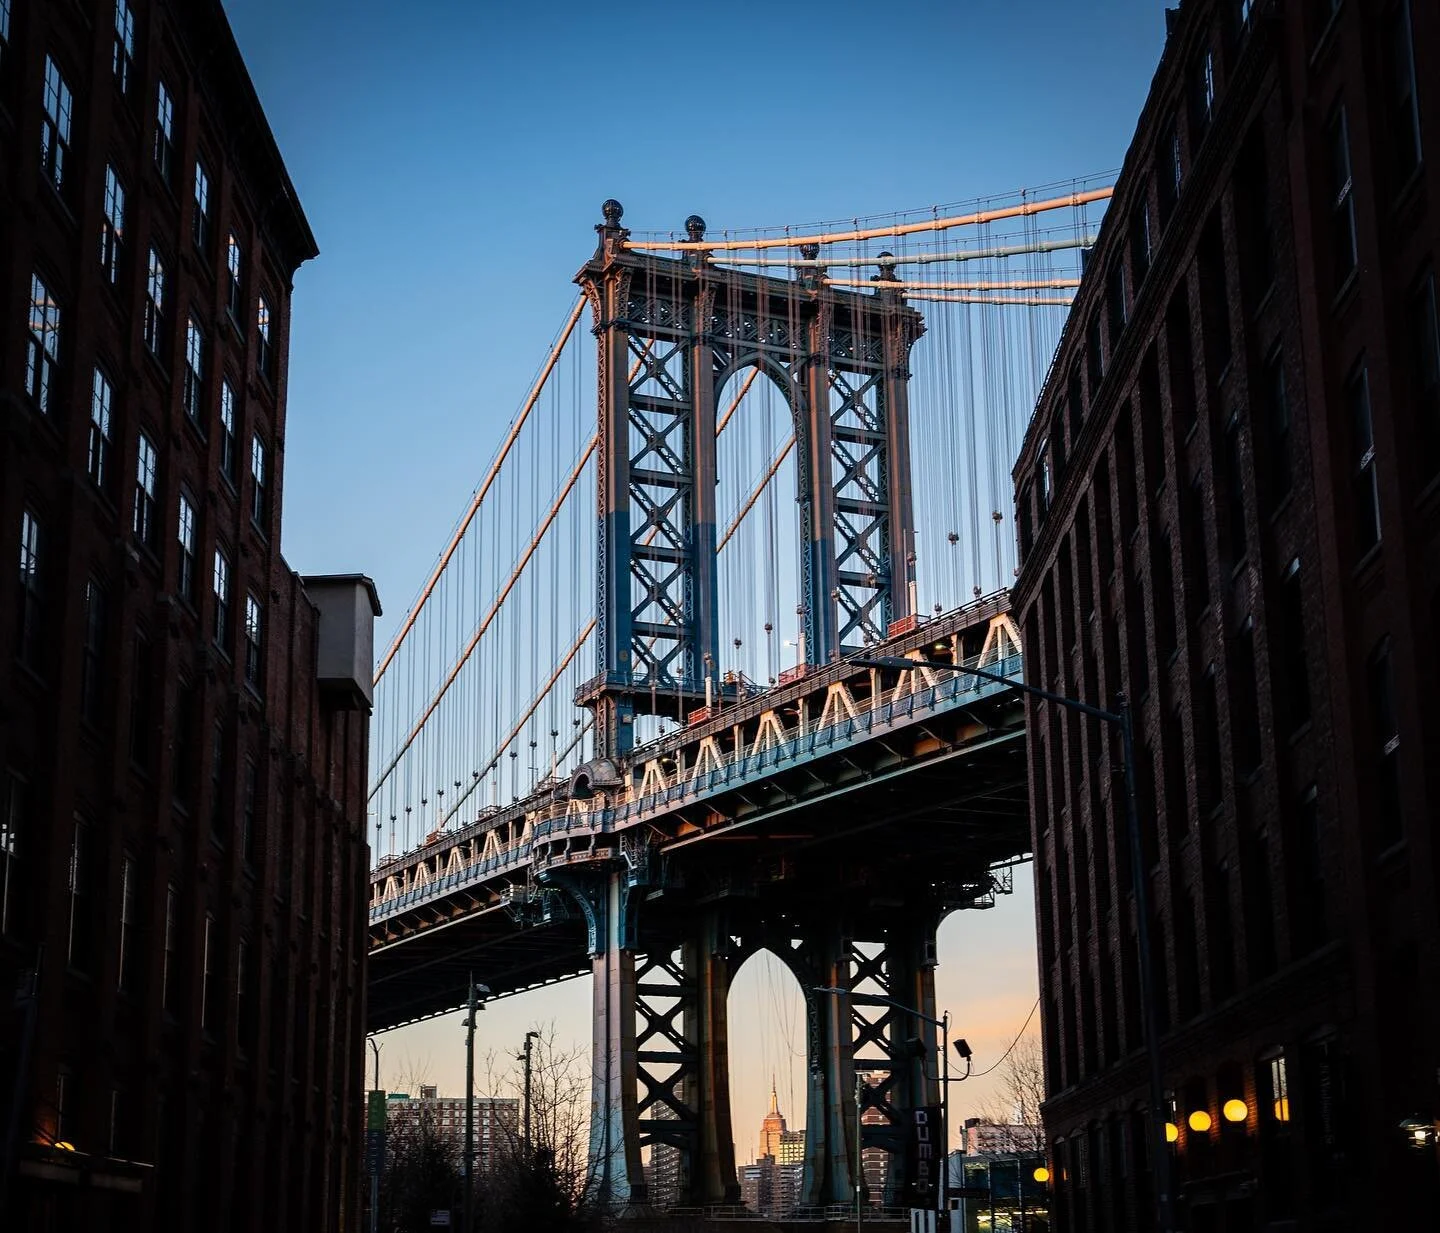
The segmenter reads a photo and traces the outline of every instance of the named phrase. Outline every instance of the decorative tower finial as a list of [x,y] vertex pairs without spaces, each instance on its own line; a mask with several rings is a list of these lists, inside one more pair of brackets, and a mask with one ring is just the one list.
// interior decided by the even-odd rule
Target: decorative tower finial
[[686,218],[684,225],[690,242],[702,242],[705,236],[706,224],[704,218],[695,213]]
[[800,251],[802,259],[809,261],[813,261],[817,259],[819,255],[819,243],[812,242],[800,245]]
[[882,251],[877,258],[877,263],[879,267],[879,274],[873,277],[873,281],[898,281],[896,270],[897,262],[892,252]]
[[623,214],[623,206],[617,199],[609,198],[602,205],[602,214],[605,224],[610,227],[619,227]]

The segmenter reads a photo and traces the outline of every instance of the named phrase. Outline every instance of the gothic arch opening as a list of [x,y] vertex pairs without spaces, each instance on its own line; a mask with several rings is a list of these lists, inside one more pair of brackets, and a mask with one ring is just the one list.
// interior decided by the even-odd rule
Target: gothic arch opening
[[804,661],[803,637],[804,621],[801,575],[802,542],[795,419],[786,391],[770,368],[754,363],[733,369],[716,394],[717,450],[716,537],[717,551],[719,674],[738,673],[761,688],[776,682],[784,671]]

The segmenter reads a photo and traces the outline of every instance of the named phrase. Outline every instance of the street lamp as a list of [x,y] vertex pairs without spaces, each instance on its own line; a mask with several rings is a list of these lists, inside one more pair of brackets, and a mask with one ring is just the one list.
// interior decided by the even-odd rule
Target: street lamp
[[491,994],[489,986],[475,982],[472,972],[467,983],[466,1044],[466,1109],[464,1162],[463,1233],[473,1233],[474,1197],[473,1193],[474,1149],[474,1040],[477,1012],[483,1008],[483,998]]
[[858,667],[911,671],[918,667],[954,672],[1003,685],[1118,727],[1121,733],[1128,841],[1135,904],[1140,996],[1144,1024],[1150,1088],[1151,1152],[1154,1163],[1156,1216],[1159,1233],[1174,1233],[1175,1225],[1169,1153],[1166,1132],[1164,1085],[1159,1042],[1158,1009],[1155,993],[1149,927],[1149,893],[1144,869],[1137,810],[1133,716],[1127,697],[1118,692],[1114,710],[1108,710],[985,670],[949,662],[893,656],[864,656],[849,661]]
[[[949,1064],[948,1011],[938,1018],[882,995],[859,993],[839,987],[827,986],[814,986],[811,991],[832,996],[848,996],[852,1002],[867,1005],[881,1005],[912,1015],[942,1030],[942,1088],[942,1142],[940,1162],[940,1195],[939,1210],[944,1210],[948,1189],[948,1116]],[[860,1182],[862,1163],[859,1101],[861,1093],[858,1067],[856,1096],[857,1104],[856,1165],[857,1209],[857,1227],[860,1214]],[[956,1041],[957,1050],[967,1063],[966,1078],[969,1074],[970,1052],[968,1044],[962,1039]]]

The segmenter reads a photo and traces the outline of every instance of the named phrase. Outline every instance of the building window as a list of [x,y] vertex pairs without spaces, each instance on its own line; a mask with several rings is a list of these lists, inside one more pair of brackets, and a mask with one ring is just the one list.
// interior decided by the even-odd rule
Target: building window
[[144,771],[150,770],[155,724],[154,693],[154,666],[150,641],[143,633],[136,633],[133,646],[133,671],[130,693],[130,714],[129,751],[132,764]]
[[4,71],[7,63],[10,33],[11,0],[0,0],[0,74]]
[[252,861],[256,831],[258,796],[258,768],[253,760],[247,759],[244,773],[241,821],[241,854],[247,862]]
[[1422,457],[1423,474],[1428,476],[1440,471],[1440,316],[1437,312],[1437,299],[1435,278],[1432,272],[1426,278],[1413,302],[1410,318],[1414,324],[1414,346],[1416,361],[1417,411]]
[[223,719],[217,719],[212,729],[210,769],[211,790],[210,807],[210,820],[212,836],[217,838],[221,835],[226,809],[225,774],[225,725]]
[[183,383],[183,400],[186,413],[194,424],[203,432],[203,422],[201,414],[203,400],[205,340],[203,333],[194,317],[190,316],[187,321],[185,362],[186,366]]
[[154,445],[146,434],[141,432],[138,443],[133,528],[137,542],[148,549],[155,551],[157,527],[156,518],[157,508],[158,454]]
[[1118,255],[1112,265],[1107,278],[1107,306],[1110,347],[1112,354],[1127,321],[1127,305],[1125,281],[1125,271],[1123,262]]
[[100,260],[107,279],[113,285],[118,282],[124,229],[125,190],[113,167],[106,165]]
[[100,723],[104,677],[104,641],[106,621],[106,597],[99,583],[92,578],[86,584],[81,684],[81,710],[83,719],[92,726]]
[[1301,589],[1300,562],[1297,558],[1290,563],[1279,584],[1275,620],[1270,641],[1270,648],[1279,695],[1276,699],[1275,713],[1287,732],[1293,732],[1310,719],[1310,703],[1303,604]]
[[1387,63],[1384,78],[1388,87],[1388,106],[1395,189],[1403,187],[1417,170],[1421,160],[1421,135],[1415,71],[1410,0],[1400,0],[1391,15],[1386,50]]
[[1256,684],[1253,622],[1248,616],[1232,639],[1227,676],[1230,687],[1230,707],[1235,769],[1238,776],[1247,777],[1260,766],[1262,755],[1260,719]]
[[58,193],[64,190],[70,141],[73,100],[71,91],[54,60],[47,55],[45,63],[41,154],[42,158],[42,171]]
[[1153,252],[1148,201],[1143,195],[1134,208],[1131,216],[1130,241],[1132,276],[1132,284],[1137,293],[1149,269]]
[[112,64],[116,87],[122,95],[128,94],[134,71],[135,35],[135,20],[127,0],[116,0],[115,11],[115,25]]
[[68,909],[67,962],[71,968],[82,971],[89,965],[90,951],[90,918],[92,894],[92,877],[89,826],[77,818],[72,838],[68,875]]
[[203,934],[201,1020],[202,1030],[208,1031],[213,1028],[219,1017],[216,1004],[220,986],[216,970],[218,938],[217,923],[214,916],[207,913]]
[[144,311],[144,341],[151,354],[160,359],[163,331],[163,322],[166,303],[166,271],[163,263],[153,246],[149,251],[146,296]]
[[1382,639],[1371,657],[1368,672],[1376,767],[1377,840],[1383,849],[1403,838],[1403,822],[1400,799],[1399,753],[1400,741],[1395,703],[1390,641],[1388,637]]
[[197,554],[196,535],[196,514],[193,504],[183,492],[179,498],[177,536],[179,547],[177,578],[177,592],[180,598],[188,604],[193,605]]
[[272,379],[273,350],[271,332],[271,310],[267,298],[263,294],[258,297],[257,312],[257,368],[261,375],[268,379]]
[[1347,402],[1349,406],[1352,435],[1353,481],[1355,507],[1356,549],[1362,555],[1377,544],[1381,537],[1379,496],[1367,371],[1363,363],[1353,373],[1347,387]]
[[20,910],[24,888],[21,861],[26,855],[26,814],[28,783],[12,772],[7,772],[5,779],[5,799],[0,804],[0,937],[19,937],[22,926]]
[[1087,325],[1086,334],[1086,348],[1090,399],[1093,404],[1103,375],[1105,357],[1102,337],[1100,316],[1098,310],[1092,316]]
[[197,250],[208,257],[210,240],[210,180],[203,164],[197,159],[194,176],[194,212],[192,218],[192,239]]
[[214,641],[223,649],[227,646],[230,617],[230,565],[223,551],[217,548],[214,555],[213,590],[215,604],[213,628]]
[[1333,277],[1337,288],[1345,283],[1356,267],[1358,258],[1351,163],[1348,139],[1348,124],[1345,106],[1341,104],[1336,107],[1327,130],[1330,163]]
[[1197,147],[1213,121],[1215,94],[1214,60],[1212,50],[1207,47],[1194,70],[1192,109],[1192,133]]
[[253,595],[247,594],[245,610],[245,656],[244,671],[246,683],[257,690],[261,688],[263,680],[263,665],[262,661],[263,641],[263,616],[261,604]]
[[21,663],[31,670],[38,670],[40,666],[44,621],[42,581],[42,539],[39,519],[28,509],[23,509],[21,521],[19,568],[20,576],[17,655]]
[[122,991],[130,991],[134,978],[134,946],[136,899],[136,861],[127,855],[122,858],[118,950],[118,967],[117,988]]
[[39,411],[48,414],[56,367],[59,356],[59,338],[61,322],[61,310],[46,285],[38,275],[32,275],[32,284],[27,348],[26,393]]
[[232,320],[239,329],[243,329],[244,311],[242,278],[243,262],[241,247],[233,232],[228,234],[227,249],[227,307]]
[[266,449],[264,443],[258,433],[252,438],[252,520],[263,531],[268,530],[268,490],[266,464]]
[[174,1008],[174,988],[179,971],[177,954],[179,937],[178,904],[178,892],[175,886],[167,886],[161,980],[161,1009],[170,1013]]
[[1179,130],[1173,115],[1163,130],[1157,143],[1155,162],[1157,168],[1159,216],[1162,229],[1166,224],[1178,200],[1183,180]]
[[228,381],[222,381],[222,390],[220,412],[220,454],[219,467],[221,475],[233,484],[235,479],[236,457],[236,421],[235,398],[233,389]]
[[1290,492],[1292,480],[1290,422],[1282,352],[1277,348],[1267,361],[1262,390],[1266,436],[1265,468],[1267,480],[1265,491],[1266,507],[1272,514]]
[[154,145],[154,161],[161,178],[167,186],[171,185],[175,160],[174,105],[164,81],[157,83],[156,123]]

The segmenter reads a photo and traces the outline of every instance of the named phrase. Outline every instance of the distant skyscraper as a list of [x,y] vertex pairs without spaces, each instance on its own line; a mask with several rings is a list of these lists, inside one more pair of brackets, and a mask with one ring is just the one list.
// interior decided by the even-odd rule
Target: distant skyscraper
[[781,1215],[793,1209],[797,1203],[803,1174],[805,1151],[805,1131],[787,1129],[786,1121],[778,1106],[778,1095],[773,1080],[770,1107],[762,1122],[756,1162],[740,1168],[741,1199],[744,1205],[757,1213],[768,1216]]

